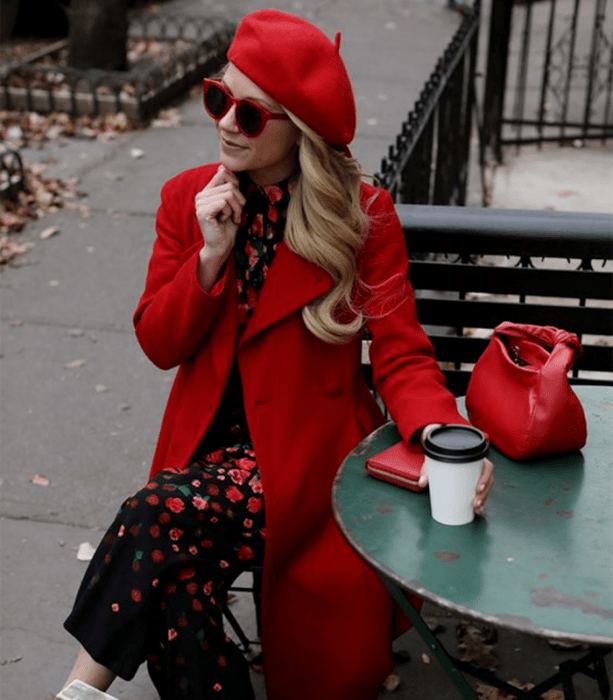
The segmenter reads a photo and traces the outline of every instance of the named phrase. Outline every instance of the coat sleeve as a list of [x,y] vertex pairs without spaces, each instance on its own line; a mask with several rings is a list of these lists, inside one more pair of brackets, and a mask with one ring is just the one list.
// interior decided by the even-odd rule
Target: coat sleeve
[[197,171],[188,171],[167,182],[163,188],[156,220],[156,237],[146,279],[145,288],[134,315],[134,322],[137,338],[145,353],[153,363],[162,369],[169,369],[192,357],[205,342],[209,331],[221,307],[228,276],[228,265],[209,293],[202,290],[197,277],[197,268],[203,241],[195,216],[193,200],[196,192],[208,182],[208,167]]
[[370,233],[361,255],[361,266],[364,285],[364,308],[367,318],[367,326],[372,338],[370,349],[374,386],[383,400],[405,441],[409,442],[419,429],[430,423],[468,423],[457,411],[455,398],[445,387],[445,379],[436,361],[433,347],[417,318],[414,292],[408,279],[408,258],[403,233],[392,199],[388,192],[380,191],[371,203],[368,212],[371,222]]

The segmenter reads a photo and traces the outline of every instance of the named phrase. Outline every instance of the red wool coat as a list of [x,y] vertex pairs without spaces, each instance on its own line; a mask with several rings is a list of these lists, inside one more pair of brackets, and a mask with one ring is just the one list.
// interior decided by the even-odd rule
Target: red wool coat
[[[382,423],[383,417],[362,379],[360,341],[335,346],[319,340],[306,329],[300,313],[303,306],[325,293],[333,283],[327,273],[293,253],[284,241],[279,245],[254,312],[236,348],[236,286],[233,256],[210,293],[204,293],[197,280],[198,253],[204,242],[194,212],[194,197],[214,175],[218,165],[208,165],[179,174],[164,186],[157,221],[157,234],[144,292],[134,316],[137,338],[148,357],[161,369],[179,368],[168,402],[151,471],[152,475],[167,467],[186,467],[215,415],[236,353],[243,385],[245,409],[264,488],[267,528],[262,607],[262,641],[269,700],[372,700],[393,665],[389,648],[394,629],[394,604],[377,577],[344,540],[333,519],[330,495],[334,474],[345,456],[363,437]],[[430,422],[463,422],[434,359],[432,348],[417,320],[411,292],[401,303],[397,293],[411,291],[406,280],[408,262],[402,232],[389,194],[363,184],[362,199],[372,217],[371,231],[359,259],[360,276],[376,294],[365,305],[374,315],[367,324],[372,335],[371,357],[376,385],[405,439]]]

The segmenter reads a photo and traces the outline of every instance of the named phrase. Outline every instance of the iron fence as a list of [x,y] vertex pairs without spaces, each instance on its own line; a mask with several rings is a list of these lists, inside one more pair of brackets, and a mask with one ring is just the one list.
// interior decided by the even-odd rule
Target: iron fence
[[476,103],[474,80],[475,76],[480,10],[480,0],[476,0],[471,6],[465,6],[463,21],[429,78],[413,108],[404,122],[394,144],[389,147],[388,156],[382,160],[381,171],[376,177],[399,203],[464,205],[466,198],[473,108]]
[[159,55],[148,56],[136,61],[130,71],[79,70],[64,65],[67,48],[67,41],[57,42],[45,49],[16,62],[10,62],[0,69],[0,108],[46,113],[56,111],[67,112],[74,116],[122,112],[137,122],[146,119],[171,100],[183,93],[199,80],[220,67],[235,30],[235,25],[224,20],[144,14],[131,21],[129,42],[136,43],[157,42],[158,46],[166,49]]
[[550,141],[562,143],[595,139],[609,139],[613,137],[613,21],[608,0],[492,0],[484,109],[484,143],[498,161],[502,160],[503,145],[539,144]]

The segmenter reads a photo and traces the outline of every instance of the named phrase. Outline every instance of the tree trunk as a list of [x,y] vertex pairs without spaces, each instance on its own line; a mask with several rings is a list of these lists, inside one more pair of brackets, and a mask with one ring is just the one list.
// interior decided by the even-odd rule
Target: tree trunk
[[105,70],[127,70],[127,41],[128,25],[127,12],[128,0],[71,0],[69,11],[69,43],[68,62],[70,66],[83,69],[94,68]]

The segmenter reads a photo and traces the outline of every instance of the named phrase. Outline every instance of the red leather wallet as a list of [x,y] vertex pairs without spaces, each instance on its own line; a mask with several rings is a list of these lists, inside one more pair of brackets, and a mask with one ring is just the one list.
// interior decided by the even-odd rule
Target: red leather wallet
[[366,472],[371,476],[414,491],[422,491],[426,488],[417,486],[424,460],[424,452],[409,450],[402,441],[383,451],[367,459],[365,465]]

